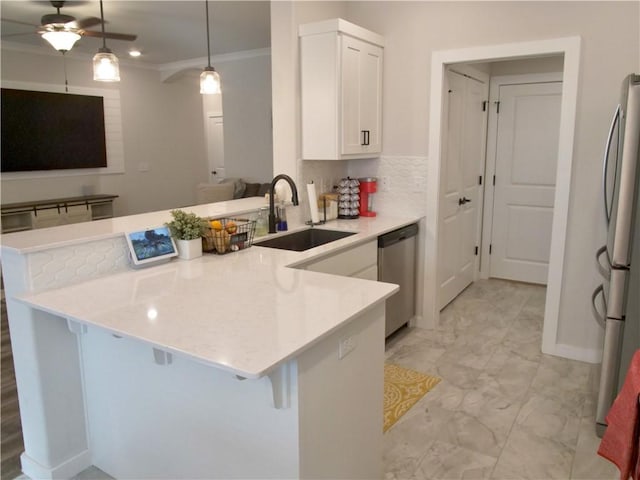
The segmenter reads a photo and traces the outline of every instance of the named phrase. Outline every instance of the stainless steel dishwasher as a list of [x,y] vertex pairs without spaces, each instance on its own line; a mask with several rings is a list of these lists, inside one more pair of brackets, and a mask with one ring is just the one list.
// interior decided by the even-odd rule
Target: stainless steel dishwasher
[[385,337],[387,337],[411,320],[415,314],[416,245],[418,227],[416,223],[382,235],[378,239],[378,280],[399,285],[401,290],[386,300],[386,320]]

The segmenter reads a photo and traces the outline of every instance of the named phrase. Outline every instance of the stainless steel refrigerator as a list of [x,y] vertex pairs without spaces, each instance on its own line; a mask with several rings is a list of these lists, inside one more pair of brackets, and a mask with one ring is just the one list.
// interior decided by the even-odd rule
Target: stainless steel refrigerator
[[640,133],[640,75],[632,74],[624,78],[620,103],[616,109],[609,132],[603,161],[603,199],[607,230],[607,243],[596,252],[596,262],[605,281],[593,292],[592,301],[595,318],[605,331],[596,416],[596,432],[601,437],[606,429],[606,416],[623,383],[632,355],[640,346],[640,162],[639,155]]

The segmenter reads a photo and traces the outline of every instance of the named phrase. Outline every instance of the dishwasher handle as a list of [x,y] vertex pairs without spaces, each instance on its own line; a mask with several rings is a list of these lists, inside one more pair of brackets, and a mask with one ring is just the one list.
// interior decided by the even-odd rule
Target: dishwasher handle
[[378,248],[385,248],[412,237],[416,236],[418,232],[418,224],[411,224],[411,225],[401,228],[378,237]]

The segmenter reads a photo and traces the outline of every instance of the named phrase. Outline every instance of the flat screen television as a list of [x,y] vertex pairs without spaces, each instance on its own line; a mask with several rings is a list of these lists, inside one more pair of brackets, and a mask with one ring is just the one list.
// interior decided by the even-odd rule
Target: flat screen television
[[107,161],[103,97],[92,96],[1,88],[1,102],[0,124],[1,149],[0,171],[5,172],[16,172],[107,167]]

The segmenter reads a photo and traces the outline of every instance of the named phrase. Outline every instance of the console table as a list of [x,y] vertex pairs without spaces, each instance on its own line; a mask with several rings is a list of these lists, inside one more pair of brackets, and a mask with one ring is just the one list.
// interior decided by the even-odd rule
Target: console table
[[110,194],[91,195],[4,204],[1,207],[1,233],[7,233],[89,221],[113,217],[113,201],[119,196]]

